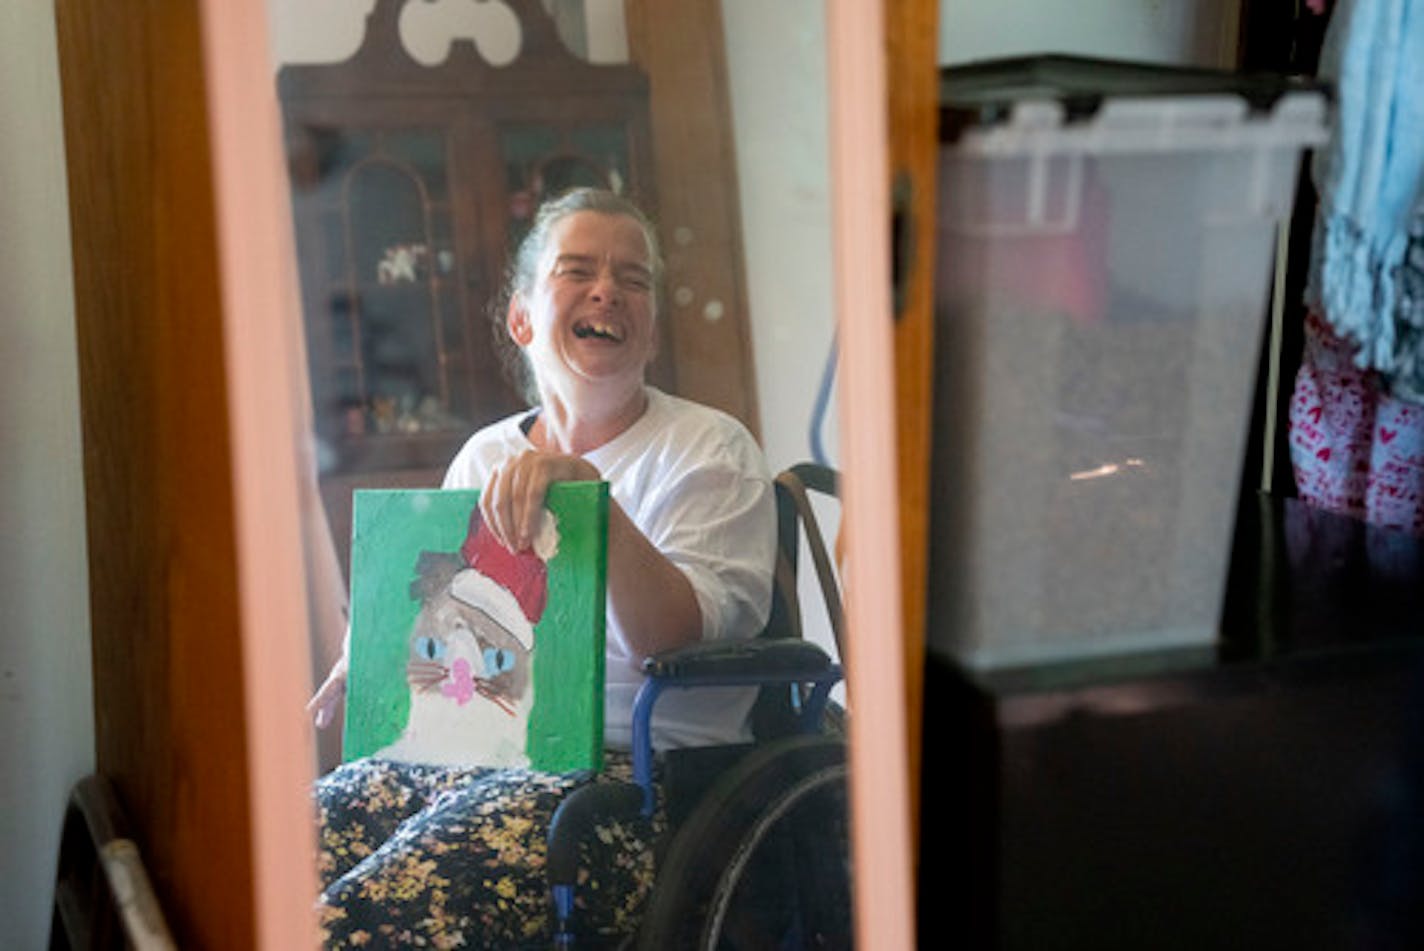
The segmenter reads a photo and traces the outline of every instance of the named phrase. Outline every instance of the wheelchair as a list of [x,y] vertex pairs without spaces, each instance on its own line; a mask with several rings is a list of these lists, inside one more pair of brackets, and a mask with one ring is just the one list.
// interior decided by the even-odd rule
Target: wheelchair
[[[644,667],[648,678],[635,703],[633,733],[634,782],[589,785],[572,792],[555,812],[549,831],[547,873],[556,916],[555,947],[665,949],[849,948],[852,936],[844,710],[828,699],[843,670],[819,647],[804,639],[797,581],[801,537],[806,540],[838,653],[842,651],[844,621],[838,583],[811,501],[811,493],[838,498],[838,474],[826,467],[803,462],[777,475],[775,486],[779,541],[771,618],[759,636],[746,642],[701,644],[649,658]],[[600,821],[651,816],[654,806],[651,714],[658,699],[665,691],[752,684],[761,688],[752,712],[753,744],[674,750],[662,754],[661,777],[669,831],[656,848],[656,880],[635,936],[580,934],[575,907],[579,845]]]
[[[797,565],[804,532],[838,654],[844,647],[844,622],[836,577],[809,498],[812,492],[836,498],[839,480],[831,469],[802,463],[775,479],[778,547],[772,612],[763,632],[753,641],[696,645],[648,659],[647,678],[634,710],[634,783],[588,784],[569,794],[555,811],[548,833],[547,875],[556,911],[556,946],[585,948],[682,949],[845,948],[852,944],[844,711],[828,698],[842,671],[820,648],[803,639]],[[753,744],[668,751],[663,757],[661,783],[669,830],[656,849],[657,879],[635,935],[579,934],[575,906],[580,844],[601,821],[651,815],[654,803],[651,715],[658,697],[667,690],[755,684],[762,689],[752,711]],[[118,945],[167,950],[174,945],[112,791],[100,775],[76,785],[66,814],[55,890],[53,948]]]

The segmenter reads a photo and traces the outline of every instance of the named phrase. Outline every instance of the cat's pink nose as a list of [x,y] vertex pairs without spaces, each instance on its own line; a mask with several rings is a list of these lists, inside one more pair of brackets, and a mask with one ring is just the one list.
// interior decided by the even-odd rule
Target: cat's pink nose
[[455,700],[458,705],[462,706],[473,698],[476,692],[469,662],[463,658],[456,659],[451,667],[450,680],[441,686],[441,694]]

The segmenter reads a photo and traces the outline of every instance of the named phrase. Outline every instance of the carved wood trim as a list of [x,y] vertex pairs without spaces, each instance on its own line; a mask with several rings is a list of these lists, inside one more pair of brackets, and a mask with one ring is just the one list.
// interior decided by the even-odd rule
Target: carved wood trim
[[354,54],[342,63],[284,66],[278,73],[279,95],[284,99],[311,96],[349,97],[372,94],[385,97],[502,98],[536,97],[551,90],[588,90],[603,94],[647,94],[648,80],[641,70],[627,64],[592,64],[570,53],[557,35],[553,19],[537,0],[505,0],[519,18],[523,38],[519,55],[507,65],[495,66],[484,59],[469,39],[453,41],[446,61],[429,67],[412,58],[399,39],[399,16],[405,4],[420,0],[378,0],[368,17],[364,41]]

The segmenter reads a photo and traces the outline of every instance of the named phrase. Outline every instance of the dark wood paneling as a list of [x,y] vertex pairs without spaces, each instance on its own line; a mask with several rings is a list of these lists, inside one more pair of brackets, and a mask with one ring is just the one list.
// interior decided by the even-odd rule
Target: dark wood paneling
[[194,2],[59,0],[56,4],[68,160],[86,482],[98,769],[110,779],[129,816],[178,942],[183,947],[253,947],[249,803],[232,492],[215,227],[198,10]]

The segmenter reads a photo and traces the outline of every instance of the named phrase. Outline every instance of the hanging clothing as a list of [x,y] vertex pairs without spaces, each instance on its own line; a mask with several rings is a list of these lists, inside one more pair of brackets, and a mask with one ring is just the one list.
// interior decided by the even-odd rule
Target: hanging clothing
[[1356,367],[1351,345],[1337,337],[1316,313],[1307,317],[1305,353],[1290,407],[1290,450],[1299,495],[1316,507],[1360,518],[1374,525],[1424,534],[1424,406],[1391,396],[1382,389],[1377,372]]
[[1311,170],[1319,196],[1306,293],[1305,346],[1290,408],[1290,449],[1299,495],[1317,507],[1358,517],[1372,524],[1424,533],[1424,0],[1340,0],[1324,37],[1319,74],[1336,85],[1336,121],[1330,142],[1315,154]]
[[1318,74],[1335,85],[1336,121],[1331,140],[1313,159],[1312,174],[1320,196],[1307,289],[1307,306],[1320,313],[1337,335],[1359,345],[1354,358],[1360,367],[1378,371],[1384,385],[1395,395],[1424,403],[1424,250],[1419,243],[1424,231],[1424,39],[1424,0],[1342,0],[1334,11],[1324,39]]

